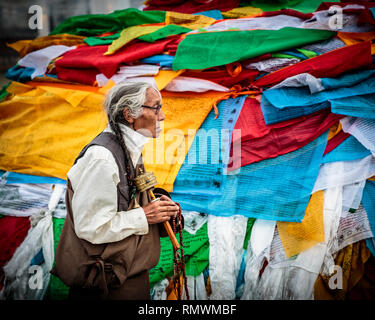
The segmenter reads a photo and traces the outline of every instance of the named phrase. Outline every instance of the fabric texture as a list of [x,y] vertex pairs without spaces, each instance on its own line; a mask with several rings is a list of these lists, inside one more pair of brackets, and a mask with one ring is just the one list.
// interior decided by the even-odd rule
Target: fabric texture
[[[311,1],[305,0],[299,1],[301,0],[281,0],[275,1],[269,2],[271,1],[253,0],[255,1],[251,1],[251,4],[256,7],[260,8],[264,11],[272,11],[289,8],[292,9],[307,13],[312,12],[314,12],[320,6],[323,1],[321,0],[315,0]],[[339,2],[337,1],[332,1],[335,2]]]
[[108,78],[115,74],[120,64],[134,61],[157,54],[162,53],[166,48],[167,44],[177,39],[173,37],[171,38],[163,39],[151,44],[139,41],[135,42],[131,45],[125,47],[114,54],[109,56],[104,56],[104,53],[108,50],[108,45],[100,46],[81,46],[63,55],[61,59],[57,60],[55,64],[57,69],[57,74],[60,79],[69,81],[69,73],[65,74],[58,68],[73,69],[92,69],[97,70],[97,73],[103,73]]
[[82,44],[85,37],[76,35],[66,34],[58,34],[60,35],[45,36],[36,38],[32,40],[20,40],[16,42],[6,45],[17,51],[21,58],[27,54],[31,52],[35,51],[54,45],[62,45],[70,47]]
[[248,70],[242,67],[241,64],[233,64],[234,68],[238,68],[238,72],[234,72],[230,71],[231,65],[227,65],[226,67],[221,70],[212,70],[208,69],[204,70],[185,70],[182,76],[208,80],[229,88],[237,84],[239,84],[245,87],[249,86],[256,77],[258,75],[258,71],[254,70]]
[[[183,230],[184,257],[185,257],[185,269],[186,275],[192,276],[196,276],[202,273],[209,263],[209,240],[207,232],[207,222],[202,227],[197,230],[195,234],[191,234],[185,230]],[[152,288],[158,281],[173,276],[173,248],[169,238],[160,238],[161,248],[160,258],[158,264],[150,270],[150,284]],[[177,238],[179,240],[178,235]]]
[[37,176],[33,175],[21,174],[13,172],[6,172],[2,170],[0,170],[0,175],[3,175],[2,179],[5,179],[5,183],[8,184],[26,183],[39,184],[43,183],[52,184],[58,183],[62,184],[66,184],[66,181],[61,179],[50,177]]
[[[1,169],[21,173],[55,177],[65,180],[66,175],[79,151],[85,145],[106,127],[107,121],[102,106],[105,97],[94,88],[85,88],[73,86],[64,87],[31,82],[27,85],[14,83],[7,90],[15,95],[11,99],[3,101],[0,105],[0,112],[7,116],[0,121],[1,133],[0,137],[1,151]],[[19,118],[20,112],[28,116]],[[10,142],[17,139],[17,145]],[[38,139],[34,140],[37,134]]]
[[[346,32],[338,32],[337,36],[347,45],[351,45],[362,42],[371,41],[375,38],[375,32],[373,31],[371,32],[360,32],[356,33]],[[374,54],[375,52],[375,47],[373,44],[371,47],[371,53]]]
[[140,62],[144,63],[153,64],[160,65],[158,66],[172,68],[172,65],[174,57],[166,54],[161,54],[159,55],[154,55],[146,58],[140,59]]
[[[51,274],[50,283],[49,281],[48,288],[46,294],[46,299],[53,300],[66,300],[68,296],[69,292],[69,287],[64,284],[59,278]],[[53,218],[53,225],[54,247],[54,251],[56,251],[56,249],[62,230],[65,220],[66,219],[60,218]]]
[[342,290],[333,290],[329,288],[330,276],[319,275],[314,287],[314,298],[317,300],[346,300],[350,294],[350,291],[354,288],[364,275],[365,264],[371,256],[370,252],[366,246],[365,241],[361,241],[348,246],[341,250],[340,251],[335,259],[335,265],[342,267]]
[[102,35],[96,36],[85,37],[83,41],[85,43],[90,46],[103,45],[108,45],[112,44],[112,42],[120,37],[121,31],[117,32],[111,32],[108,34],[106,33]]
[[[140,64],[142,65],[127,66],[123,66],[117,71],[115,75],[111,77],[111,81],[112,79],[114,83],[119,83],[123,81],[128,78],[133,77],[142,76],[157,75],[159,72],[160,67],[147,64]],[[109,80],[104,74],[99,74],[96,76],[96,80],[99,86],[101,87],[106,86]]]
[[193,92],[197,92],[214,91],[227,92],[230,90],[225,87],[210,81],[201,79],[193,78],[182,76],[178,76],[171,81],[165,86],[165,90],[169,91],[178,92],[182,92],[186,91]]
[[140,37],[141,36],[146,35],[153,32],[163,28],[163,25],[151,25],[147,26],[134,26],[127,28],[122,31],[121,32],[119,38],[114,40],[108,48],[108,51],[103,54],[107,55],[110,55],[114,53],[133,40]]
[[208,17],[204,15],[194,15],[182,13],[180,13],[172,11],[167,11],[166,14],[165,23],[168,25],[173,24],[192,29],[196,29],[203,28],[212,24],[216,21],[214,20],[216,19]]
[[0,267],[3,267],[12,257],[14,253],[19,246],[25,238],[31,226],[30,221],[28,217],[5,217],[0,218],[0,242],[1,246],[0,259]]
[[363,191],[363,197],[362,199],[363,205],[367,213],[367,214],[372,232],[375,234],[375,205],[374,207],[375,201],[375,181],[367,180],[366,183],[365,187]]
[[371,74],[369,77],[353,84],[347,83],[349,84],[342,83],[335,87],[329,87],[325,90],[317,93],[310,94],[310,90],[305,87],[295,88],[285,88],[271,89],[264,91],[262,98],[264,98],[275,107],[280,109],[290,107],[304,107],[321,103],[328,101],[350,97],[363,96],[373,94],[374,79],[375,77]]
[[350,136],[345,140],[333,150],[327,154],[323,158],[323,163],[333,162],[338,161],[348,161],[360,159],[364,158],[371,155],[371,151],[365,148],[357,139],[352,136]]
[[31,76],[32,79],[38,76],[43,75],[46,71],[48,66],[52,60],[58,57],[71,50],[75,49],[75,46],[71,47],[60,45],[53,45],[27,54],[23,58],[18,61],[18,65],[24,67],[33,68],[35,69]]
[[[333,114],[326,110],[315,113],[312,115],[285,121],[277,124],[267,125],[265,123],[260,105],[257,99],[253,98],[247,98],[235,126],[235,129],[241,130],[241,142],[232,140],[232,148],[234,143],[241,143],[241,160],[239,163],[243,166],[262,160],[279,156],[298,149],[306,145],[339,121],[342,116]],[[232,163],[227,166],[232,170],[237,169]]]
[[333,150],[350,136],[350,135],[345,132],[341,130],[338,134],[334,136],[328,141],[326,149],[324,153],[324,155],[325,155]]
[[154,42],[157,40],[163,39],[169,36],[187,33],[188,32],[192,30],[190,28],[172,24],[170,24],[153,32],[139,37],[140,40],[148,42]]
[[[215,32],[192,34],[186,36],[179,45],[177,51],[173,64],[173,70],[184,69],[202,69],[225,64],[258,56],[263,54],[300,46],[328,39],[334,36],[334,32],[322,30],[309,30],[287,27],[279,30],[230,31],[224,32]],[[248,45],[245,49],[242,44],[247,43]],[[213,46],[207,44],[217,44]]]
[[[327,140],[327,134],[325,133],[302,148],[277,158],[264,160],[241,168],[240,173],[227,176],[223,188],[225,194],[213,206],[213,202],[209,208],[214,215],[213,207],[219,206],[224,211],[229,214],[236,212],[245,216],[270,220],[300,222],[303,218],[318,172],[322,156]],[[274,199],[274,201],[267,203],[265,199],[265,195]],[[289,181],[285,181],[281,178],[286,174],[291,177]],[[252,202],[247,201],[250,193],[252,196]],[[272,190],[268,189],[271,183],[275,186]],[[291,199],[290,194],[296,195]]]
[[[325,77],[335,77],[347,71],[361,68],[362,67],[368,66],[372,63],[371,50],[371,44],[367,42],[357,44],[337,49],[318,56],[279,70],[256,80],[254,84],[261,87],[270,86],[274,85],[289,77],[302,73],[308,73],[318,78]],[[348,57],[352,57],[349,62]]]
[[223,17],[224,17],[227,19],[234,19],[243,17],[256,16],[260,15],[264,12],[259,8],[248,6],[244,7],[233,8],[233,9],[222,13]]
[[146,170],[154,172],[159,186],[169,191],[173,191],[173,184],[188,151],[193,141],[196,132],[210,112],[214,102],[224,93],[216,92],[201,93],[198,97],[193,93],[176,93],[163,91],[162,94],[165,119],[161,125],[162,131],[159,137],[148,142],[145,146],[143,157]]
[[76,16],[73,16],[65,20],[56,27],[49,35],[55,35],[65,33],[85,36],[98,35],[108,32],[120,31],[127,27],[143,24],[159,23],[165,21],[165,11],[159,11],[143,12],[137,9],[131,8],[121,10],[117,10],[109,14],[92,14]]
[[261,105],[266,124],[270,124],[310,114],[316,111],[331,107],[332,113],[351,116],[357,116],[374,119],[375,115],[374,108],[372,107],[374,98],[374,77],[369,78],[352,86],[334,89],[311,94],[309,89],[305,87],[297,88],[289,88],[271,89],[264,92],[262,96]]
[[342,125],[343,131],[354,136],[365,148],[369,150],[374,154],[375,150],[375,145],[374,140],[375,132],[374,128],[375,120],[371,119],[360,118],[350,117],[344,117],[346,118],[339,120]]
[[208,218],[208,232],[210,244],[210,248],[209,271],[211,288],[212,292],[210,296],[210,300],[233,300],[236,296],[236,292],[237,280],[241,264],[243,249],[243,241],[247,227],[247,218],[242,216],[224,217],[219,217],[211,215]]
[[152,0],[147,2],[147,6],[143,9],[146,11],[151,10],[158,10],[173,11],[183,13],[193,13],[215,9],[222,11],[226,11],[235,8],[240,4],[240,0],[232,0],[223,2],[217,0],[206,2],[208,1],[180,1],[168,2],[161,0]]
[[[217,107],[220,116],[215,120],[215,114],[213,109],[207,116],[198,131],[189,137],[193,140],[190,148],[179,171],[173,186],[173,196],[179,202],[180,197],[187,195],[194,197],[193,203],[199,202],[198,198],[203,197],[205,201],[210,201],[211,197],[220,196],[220,192],[224,177],[223,170],[227,164],[223,160],[229,157],[230,137],[230,127],[233,127],[235,122],[234,116],[231,112],[235,109],[235,113],[239,112],[245,98],[239,97],[235,99],[229,98],[220,102]],[[198,210],[193,209],[193,211],[208,213],[206,203],[202,203]],[[227,130],[222,130],[225,125]],[[190,210],[185,207],[185,210]]]
[[[222,166],[223,156],[220,151],[221,137],[214,134],[216,129],[221,134],[221,127],[209,115],[201,127],[205,132],[211,135],[212,142],[208,144],[207,154],[201,155],[196,150],[196,146],[202,142],[198,133],[194,143],[188,153],[187,158],[179,172],[174,185],[173,196],[186,210],[192,210],[220,216],[230,216],[236,214],[263,219],[286,221],[301,221],[316,179],[323,154],[327,141],[327,133],[323,134],[302,148],[276,158],[264,160],[241,168],[239,172],[234,172],[230,175],[222,176]],[[218,106],[220,114],[226,105],[223,101]],[[285,180],[280,177],[287,176],[291,179]],[[253,201],[248,201],[250,193]],[[274,201],[266,201],[270,196]],[[290,193],[295,195],[292,200]],[[274,186],[271,190],[270,185]]]
[[311,247],[320,242],[324,241],[323,205],[323,201],[324,191],[318,191],[317,193],[312,194],[306,210],[305,215],[301,223],[289,222],[277,222],[278,231],[286,254],[288,258],[293,256]]
[[[306,19],[306,16],[299,16],[295,14],[290,15],[289,12],[284,12],[280,11],[274,15],[264,16],[264,14],[254,17],[244,17],[240,19],[225,19],[203,29],[210,32],[215,31],[243,30],[241,31],[258,29],[263,30],[277,30],[281,29],[285,27],[292,27],[299,28],[303,26],[304,18]],[[199,31],[193,31],[190,33],[195,33]]]
[[[4,184],[0,184],[0,193],[1,197],[0,208],[0,212],[7,216],[20,217],[31,217],[36,216],[41,212],[47,209],[51,198],[54,194],[54,189],[64,188],[65,184],[60,183],[55,185],[47,183],[30,183],[20,182],[22,183]],[[64,202],[62,198],[58,199],[58,203],[52,215],[59,217],[65,217],[66,213]]]
[[25,82],[30,81],[32,80],[32,76],[35,72],[35,69],[33,68],[19,66],[17,63],[16,65],[8,69],[5,75],[7,79],[12,80],[18,82]]
[[360,182],[369,178],[375,175],[375,158],[371,155],[370,155],[362,159],[353,160],[349,161],[340,161],[330,162],[322,164],[319,170],[319,174],[316,180],[313,191],[314,192],[325,189],[340,186],[351,185],[349,184]]

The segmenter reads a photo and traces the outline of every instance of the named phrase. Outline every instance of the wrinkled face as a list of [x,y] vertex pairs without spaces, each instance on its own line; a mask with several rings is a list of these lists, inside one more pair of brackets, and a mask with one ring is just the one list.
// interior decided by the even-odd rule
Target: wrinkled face
[[[132,125],[134,130],[141,134],[145,136],[154,138],[158,137],[161,131],[160,125],[160,121],[162,121],[166,118],[161,108],[156,115],[156,109],[151,109],[143,107],[142,110],[142,115],[136,119],[128,119],[124,113],[125,118]],[[158,106],[162,103],[161,96],[158,91],[151,87],[146,90],[146,99],[144,103],[145,106],[154,107]]]

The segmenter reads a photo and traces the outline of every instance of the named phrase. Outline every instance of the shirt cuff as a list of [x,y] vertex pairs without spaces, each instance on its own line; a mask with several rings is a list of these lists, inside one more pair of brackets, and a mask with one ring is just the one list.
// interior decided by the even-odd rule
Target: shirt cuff
[[148,224],[145,213],[142,207],[138,207],[140,208],[136,208],[126,211],[122,212],[128,221],[129,223],[135,231],[134,234],[139,235],[143,235],[148,233],[149,229]]

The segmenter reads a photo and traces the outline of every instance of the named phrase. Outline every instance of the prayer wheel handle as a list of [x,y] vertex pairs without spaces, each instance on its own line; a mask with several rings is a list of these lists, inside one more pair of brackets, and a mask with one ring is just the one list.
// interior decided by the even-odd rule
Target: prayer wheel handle
[[[139,172],[135,179],[134,179],[136,187],[139,192],[144,192],[144,191],[148,192],[153,202],[158,200],[155,196],[152,190],[153,188],[157,183],[156,178],[152,172],[142,172],[144,171],[140,168],[139,167]],[[174,233],[168,221],[165,221],[163,224],[166,231],[172,243],[173,247],[175,250],[180,249],[180,246]],[[158,188],[158,190],[163,190],[161,193],[166,195],[170,198],[171,198],[168,192],[164,190]]]
[[[169,222],[170,221],[165,221],[164,220],[163,225],[168,235],[175,250],[180,249],[180,246],[174,233]],[[156,198],[152,190],[148,190],[148,191],[152,199],[152,201],[158,201],[158,198]]]

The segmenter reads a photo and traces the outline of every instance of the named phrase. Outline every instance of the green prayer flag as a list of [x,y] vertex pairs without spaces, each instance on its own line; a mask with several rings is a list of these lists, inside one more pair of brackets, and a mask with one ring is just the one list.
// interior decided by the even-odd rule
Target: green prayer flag
[[174,35],[186,33],[191,31],[192,29],[176,25],[171,24],[164,27],[149,34],[141,36],[137,39],[148,42],[154,42],[157,40],[163,39],[169,36]]
[[[49,283],[45,299],[50,300],[63,300],[67,299],[69,291],[69,287],[64,284],[59,278],[51,274]],[[64,218],[57,218],[53,217],[53,222],[54,244],[54,250],[56,253],[56,249],[61,233],[65,220]]]
[[316,52],[310,50],[302,49],[295,49],[298,51],[303,54],[309,59],[314,57],[318,55]]
[[110,45],[112,42],[120,37],[121,32],[117,32],[117,33],[111,35],[100,37],[94,36],[90,37],[86,37],[83,41],[88,45],[90,46],[105,45]]
[[7,89],[11,83],[10,81],[7,85],[3,86],[0,92],[0,102],[6,99],[10,93],[7,90]]
[[165,21],[165,11],[142,11],[132,8],[121,10],[117,10],[109,14],[90,14],[70,17],[57,26],[50,34],[51,35],[66,33],[71,34],[87,36],[98,35],[103,33],[120,31],[128,27],[144,24],[160,23]]
[[[290,8],[291,9],[301,4],[300,3],[304,1],[302,0],[271,0],[273,1],[265,0],[254,0],[249,2],[251,3],[251,6],[258,8],[259,8],[264,11],[276,11],[278,10]],[[315,3],[313,4],[319,3],[317,6],[322,2],[321,0],[315,1],[317,0],[310,0],[309,1]]]
[[[209,260],[209,243],[207,231],[207,222],[193,235],[184,230],[183,231],[183,246],[185,262],[185,269],[186,275],[197,276],[202,273],[204,269],[208,266]],[[173,275],[173,248],[169,238],[161,238],[161,252],[158,264],[150,270],[149,278],[151,287],[164,278],[169,277]],[[177,235],[177,239],[179,242],[179,235]]]
[[274,58],[278,58],[295,59],[302,60],[302,58],[300,57],[295,56],[287,54],[281,53],[275,53],[271,54],[271,57]]
[[336,32],[324,30],[308,29],[286,27],[279,30],[261,30],[239,31],[209,32],[205,33],[191,34],[187,35],[183,41],[179,44],[173,64],[173,70],[188,69],[203,69],[218,66],[259,56],[266,53],[271,53],[283,50],[301,47],[308,44],[326,40],[334,36]]
[[[138,39],[144,41],[149,42],[153,42],[157,40],[163,39],[169,36],[174,35],[185,33],[191,31],[191,29],[171,24],[149,34],[138,37]],[[91,37],[86,37],[83,41],[90,46],[103,45],[110,45],[113,41],[119,39],[121,32],[114,33],[116,34],[100,37],[95,36]]]
[[244,240],[243,247],[244,250],[247,250],[248,246],[248,244],[251,234],[252,228],[256,219],[254,218],[248,218],[247,225],[247,227]]
[[[317,9],[324,0],[251,0],[241,1],[241,6],[249,6],[249,5],[254,7],[259,8],[263,11],[275,11],[285,9],[291,9],[305,13],[311,13],[317,10]],[[333,0],[332,2],[340,2],[340,0]]]

